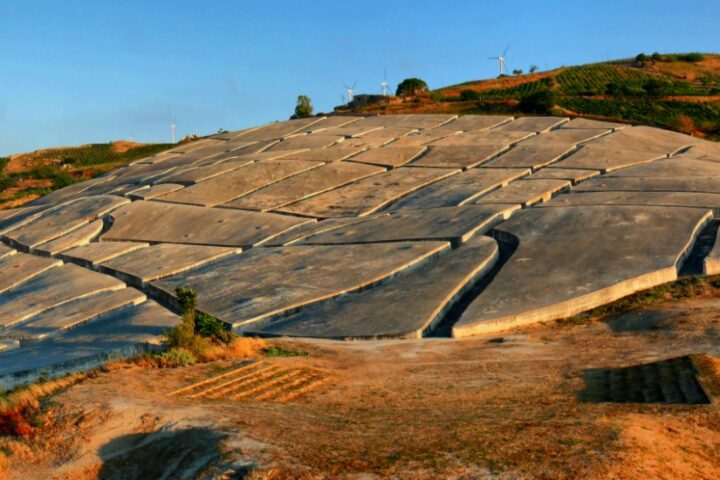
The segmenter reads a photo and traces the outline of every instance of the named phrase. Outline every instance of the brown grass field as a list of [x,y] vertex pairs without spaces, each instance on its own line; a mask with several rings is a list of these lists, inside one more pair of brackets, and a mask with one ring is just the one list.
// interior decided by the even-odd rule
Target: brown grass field
[[[0,437],[7,479],[48,478],[69,479],[126,478],[134,471],[140,478],[172,478],[199,465],[220,478],[409,478],[519,478],[714,479],[720,469],[720,404],[616,403],[592,399],[589,372],[598,369],[615,369],[691,355],[701,384],[711,400],[720,392],[716,358],[720,331],[720,289],[706,282],[677,294],[672,289],[634,297],[586,316],[521,329],[499,335],[458,340],[439,338],[410,341],[340,342],[279,340],[280,352],[303,351],[307,356],[259,356],[250,349],[251,358],[226,359],[183,368],[152,368],[134,361],[118,364],[44,398],[29,419],[30,426],[20,435]],[[642,379],[628,377],[619,394],[633,390]]]

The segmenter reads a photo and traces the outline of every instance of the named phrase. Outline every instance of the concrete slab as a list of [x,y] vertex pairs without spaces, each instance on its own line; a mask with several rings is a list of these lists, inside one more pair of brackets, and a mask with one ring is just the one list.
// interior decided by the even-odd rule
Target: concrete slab
[[161,201],[206,206],[216,206],[230,201],[278,181],[322,165],[320,162],[298,161],[266,160],[250,164],[244,167],[227,172],[181,190],[161,196],[155,199]]
[[[256,156],[261,154],[247,154],[212,164],[192,167],[181,169],[176,169],[169,173],[158,178],[154,179],[152,183],[158,186],[164,184],[179,184],[183,186],[192,185],[226,173],[244,167],[257,161]],[[178,189],[174,189],[164,193],[169,193]]]
[[714,210],[718,214],[720,214],[720,194],[689,192],[633,191],[587,192],[572,192],[560,195],[547,202],[537,206],[542,207],[587,206],[610,205],[658,206],[671,207],[694,207]]
[[[281,156],[277,159],[288,160],[295,160],[319,162],[327,163],[341,161],[351,157],[365,150],[365,148],[348,148],[343,145],[347,142],[343,142],[329,148],[308,150]],[[270,153],[283,153],[282,152],[267,152]]]
[[453,146],[430,146],[429,151],[410,164],[414,166],[442,168],[459,168],[468,169],[485,163],[492,159],[508,148],[508,147],[500,145],[457,145]]
[[386,127],[379,130],[375,130],[360,137],[345,140],[344,142],[330,148],[347,147],[360,148],[364,149],[371,148],[379,148],[385,145],[393,143],[397,140],[408,135],[419,131],[415,128],[399,127]]
[[551,142],[543,145],[526,145],[522,143],[483,164],[484,167],[499,168],[530,168],[536,170],[556,162],[569,154],[575,150],[575,146],[562,143]]
[[222,205],[223,207],[265,211],[280,207],[342,186],[363,178],[380,173],[385,172],[384,168],[357,163],[347,162],[334,162],[293,176],[275,183]]
[[527,179],[561,179],[570,180],[573,185],[574,185],[594,177],[601,174],[600,172],[595,170],[575,169],[568,169],[560,168],[546,169],[544,168],[530,175]]
[[185,187],[183,185],[172,183],[161,183],[150,187],[147,186],[140,189],[137,189],[126,194],[126,196],[132,200],[150,200],[162,195],[176,191]]
[[646,163],[663,158],[697,142],[697,140],[690,136],[649,127],[628,127],[598,139],[585,145],[575,153],[565,159],[553,164],[550,168],[581,168],[599,170],[605,173],[639,164]]
[[22,384],[35,382],[42,378],[52,378],[62,376],[69,373],[94,369],[113,359],[126,358],[157,347],[163,332],[177,324],[179,320],[178,316],[163,308],[153,301],[147,301],[139,305],[115,311],[104,317],[69,330],[60,335],[9,351],[0,352],[0,390],[6,390]]
[[18,339],[24,342],[43,339],[58,335],[64,331],[78,326],[119,309],[133,305],[138,305],[146,300],[146,295],[139,291],[132,288],[124,288],[117,290],[111,290],[80,298],[60,305],[45,311],[28,319],[20,324],[0,332],[0,339]]
[[229,255],[240,253],[242,249],[236,248],[171,244],[158,244],[142,249],[138,249],[103,262],[99,266],[99,270],[120,279],[129,284],[138,288],[143,288],[146,283],[191,269],[219,259]]
[[297,119],[283,122],[276,122],[244,132],[232,138],[240,141],[263,141],[280,139],[287,136],[300,132],[314,124],[320,124],[327,119],[324,117],[313,117],[309,118]]
[[676,279],[678,265],[691,247],[695,237],[711,217],[711,212],[704,209],[600,206],[579,208],[544,208],[523,210],[496,228],[500,239],[507,238],[519,246],[491,283],[467,308],[453,328],[453,336],[460,337],[501,330],[526,324],[568,317],[644,289]]
[[676,155],[679,158],[697,160],[701,160],[711,162],[720,162],[720,146],[717,142],[713,142],[699,139],[697,143],[688,149]]
[[450,242],[455,247],[475,236],[489,231],[493,226],[507,218],[518,207],[514,205],[470,205],[457,207],[445,207],[422,210],[403,210],[365,222],[350,225],[310,236],[298,243],[305,245],[330,245],[409,241],[423,241],[430,240]]
[[375,125],[376,126],[368,125],[363,125],[362,122],[355,122],[342,126],[334,127],[321,130],[321,134],[325,135],[329,135],[347,138],[360,137],[373,131],[382,129],[383,127]]
[[16,250],[6,246],[2,244],[0,244],[0,259],[13,255],[18,252]]
[[85,197],[69,201],[56,207],[49,208],[27,222],[11,228],[3,234],[4,240],[28,248],[32,248],[55,239],[76,229],[110,212],[123,205],[130,203],[129,199],[116,196],[105,195],[101,196]]
[[310,305],[298,313],[248,327],[247,333],[274,336],[305,336],[337,339],[400,338],[419,338],[434,328],[464,292],[470,288],[492,268],[498,258],[498,249],[494,240],[487,237],[478,237],[450,252],[446,253],[431,261],[388,282],[360,292],[345,295],[337,299]]
[[401,167],[360,180],[340,188],[282,207],[278,211],[296,214],[327,218],[349,216],[364,216],[374,213],[389,203],[425,186],[459,172],[459,170],[451,169]]
[[703,261],[703,271],[704,275],[716,275],[720,274],[720,244],[716,234],[716,238],[710,251],[707,255]]
[[417,129],[428,129],[437,127],[457,118],[457,115],[451,114],[407,114],[405,115],[382,115],[371,117],[367,117],[360,122],[364,126],[381,126],[385,128],[394,127]]
[[396,211],[404,209],[424,209],[465,205],[471,202],[479,196],[504,186],[512,181],[530,174],[530,169],[494,168],[474,168],[441,180],[414,192],[400,199],[388,207],[386,211]]
[[459,134],[448,136],[436,141],[432,142],[431,146],[473,146],[477,147],[484,146],[509,147],[535,135],[536,133],[519,130],[510,130],[504,129],[505,125],[499,127],[487,130],[466,132]]
[[51,268],[16,286],[0,294],[0,328],[6,328],[21,322],[47,310],[73,300],[105,291],[124,289],[125,284],[115,278],[82,268],[76,265],[67,264],[57,268]]
[[376,284],[389,278],[406,269],[420,264],[449,247],[447,242],[420,242],[416,243],[400,243],[332,246],[297,246],[253,249],[240,255],[228,257],[212,264],[152,283],[151,287],[157,296],[171,302],[176,287],[189,286],[198,292],[199,310],[212,315],[241,329],[259,320],[275,318],[300,309],[308,305]]
[[108,241],[106,242],[95,242],[79,247],[74,248],[63,252],[59,257],[68,262],[72,262],[91,269],[98,264],[141,248],[149,247],[149,243],[137,242]]
[[311,220],[275,214],[227,209],[210,208],[155,202],[146,202],[138,201],[112,213],[113,225],[102,237],[102,241],[134,241],[156,243],[173,243],[248,248],[264,240],[268,239]]
[[567,122],[561,125],[559,129],[583,129],[606,128],[615,130],[630,126],[627,124],[587,119],[588,118],[574,118]]
[[569,118],[551,117],[542,117],[526,116],[524,117],[515,118],[512,122],[505,123],[495,129],[497,130],[531,132],[539,133],[548,131],[553,128],[556,128],[569,121]]
[[97,237],[103,230],[103,220],[96,220],[53,240],[39,245],[31,249],[31,253],[36,253],[54,256],[66,250],[87,244]]
[[394,146],[392,144],[383,148],[375,148],[367,150],[349,159],[349,161],[356,162],[360,162],[373,165],[385,166],[395,168],[405,165],[422,154],[426,149],[426,147],[420,146]]
[[660,177],[664,178],[685,177],[710,178],[716,178],[720,177],[720,164],[708,161],[697,160],[688,158],[684,155],[680,155],[675,157],[622,169],[612,172],[607,176],[614,177],[652,177],[656,178]]
[[441,126],[433,128],[432,131],[439,136],[443,136],[461,132],[484,130],[490,129],[512,121],[513,117],[509,116],[495,115],[464,115]]
[[538,135],[529,138],[524,144],[529,145],[542,145],[550,143],[559,143],[574,146],[589,142],[612,133],[611,129],[600,128],[592,129],[587,128],[583,129],[569,129],[557,128],[550,131],[542,132]]
[[329,116],[331,117],[326,117],[316,122],[312,123],[308,126],[294,132],[293,135],[305,133],[317,133],[321,132],[326,134],[328,130],[351,125],[364,118],[361,116]]
[[55,259],[42,257],[18,252],[14,254],[0,257],[0,293],[4,292],[23,283],[40,274],[52,268],[62,266],[62,261]]
[[349,217],[329,218],[314,222],[301,225],[271,239],[261,244],[262,246],[275,247],[297,244],[300,240],[316,234],[354,224],[365,222],[386,214],[381,213],[363,217]]
[[505,187],[494,191],[481,197],[473,202],[475,204],[490,204],[494,203],[509,204],[518,204],[526,207],[541,202],[547,201],[555,194],[571,186],[570,181],[562,179],[542,179],[528,180],[520,179],[509,184]]
[[720,194],[720,178],[714,177],[679,176],[671,177],[613,177],[603,176],[587,181],[573,189],[578,192],[616,191],[661,192],[684,192],[715,193]]
[[306,149],[315,149],[324,148],[343,141],[345,137],[334,135],[326,135],[322,133],[316,134],[306,134],[287,137],[267,149],[267,151],[293,150]]

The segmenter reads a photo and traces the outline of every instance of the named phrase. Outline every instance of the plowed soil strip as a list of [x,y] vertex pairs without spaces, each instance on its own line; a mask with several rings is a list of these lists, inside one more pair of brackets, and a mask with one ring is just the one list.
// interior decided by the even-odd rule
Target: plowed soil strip
[[316,389],[330,381],[326,378],[321,378],[306,384],[300,388],[283,396],[279,397],[276,401],[282,403],[286,402],[291,401]]
[[305,384],[312,381],[317,377],[313,375],[309,375],[308,372],[301,372],[302,376],[299,378],[295,378],[288,382],[284,382],[271,389],[264,392],[260,395],[256,396],[254,399],[260,401],[274,399],[279,395],[284,394],[288,394],[294,388]]
[[230,399],[234,400],[250,396],[263,391],[288,379],[296,376],[302,372],[299,370],[291,370],[282,372],[273,378],[268,379],[262,383],[254,386],[229,397]]
[[254,383],[262,381],[278,373],[279,367],[276,365],[272,365],[247,375],[246,378],[240,379],[237,381],[231,382],[223,388],[214,390],[211,394],[204,395],[208,398],[221,398],[226,397],[233,393],[243,389],[249,385],[253,385]]
[[266,371],[277,369],[278,367],[274,365],[269,365],[241,376],[237,377],[194,394],[189,396],[189,398],[195,398],[203,396],[215,396],[216,393],[230,389],[240,382],[244,382]]
[[236,368],[224,373],[182,388],[169,393],[166,395],[173,396],[183,394],[211,384],[228,377],[248,370],[258,365],[261,362],[255,361],[243,364],[238,368]]

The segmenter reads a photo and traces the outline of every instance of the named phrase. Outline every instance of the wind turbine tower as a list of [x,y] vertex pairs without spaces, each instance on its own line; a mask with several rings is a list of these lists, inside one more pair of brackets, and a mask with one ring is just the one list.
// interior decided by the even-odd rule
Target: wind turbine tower
[[175,144],[176,142],[176,125],[174,122],[170,124],[171,136],[172,143]]
[[510,44],[508,44],[505,50],[502,55],[495,57],[489,57],[489,59],[494,59],[498,60],[499,66],[499,75],[502,77],[503,73],[507,74],[507,69],[505,59],[507,53],[509,49]]
[[352,102],[353,100],[353,90],[354,90],[357,83],[357,81],[351,86],[353,87],[346,86],[348,85],[342,85],[345,87],[347,94],[347,102],[348,104]]
[[388,97],[387,92],[388,85],[386,71],[384,71],[384,78],[382,82],[380,84],[382,89],[382,93],[384,97]]

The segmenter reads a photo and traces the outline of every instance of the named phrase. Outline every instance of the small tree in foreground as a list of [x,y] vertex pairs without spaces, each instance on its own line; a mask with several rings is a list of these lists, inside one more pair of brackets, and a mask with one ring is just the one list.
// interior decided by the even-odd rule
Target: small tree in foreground
[[421,79],[417,78],[409,78],[402,81],[398,86],[396,90],[396,96],[416,96],[428,90],[428,86],[426,82]]
[[290,118],[304,118],[309,117],[313,115],[313,108],[311,100],[308,96],[304,95],[298,95],[294,113],[294,115]]

